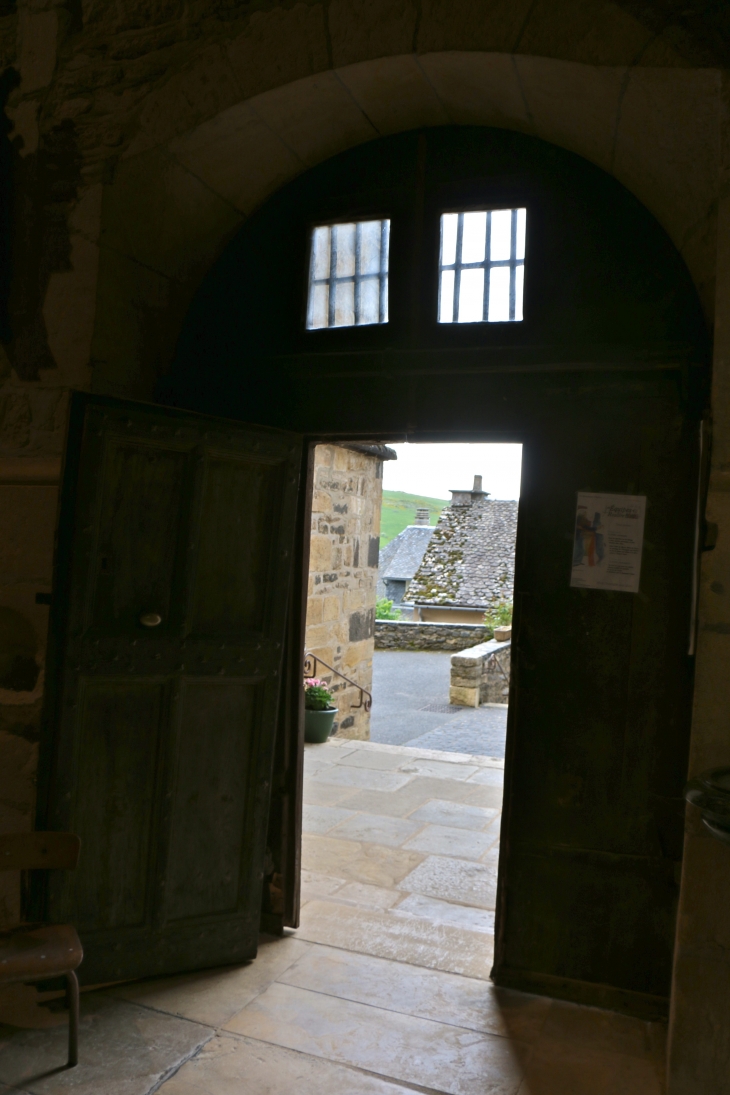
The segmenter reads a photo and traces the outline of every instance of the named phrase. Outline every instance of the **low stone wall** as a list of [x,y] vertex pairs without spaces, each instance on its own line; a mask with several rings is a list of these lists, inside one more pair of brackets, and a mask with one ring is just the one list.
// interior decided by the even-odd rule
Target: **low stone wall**
[[481,703],[508,703],[511,653],[511,641],[501,642],[490,640],[452,655],[449,703],[477,708]]
[[446,651],[462,651],[466,647],[485,642],[493,635],[491,629],[483,625],[403,621],[375,620],[375,649]]

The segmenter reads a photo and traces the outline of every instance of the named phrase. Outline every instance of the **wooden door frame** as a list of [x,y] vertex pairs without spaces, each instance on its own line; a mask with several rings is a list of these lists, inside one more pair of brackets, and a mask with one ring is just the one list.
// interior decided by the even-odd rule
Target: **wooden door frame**
[[[372,437],[359,437],[350,432],[305,435],[301,483],[303,487],[297,522],[297,542],[291,588],[289,642],[280,701],[279,746],[276,755],[272,790],[279,786],[283,805],[280,858],[284,878],[282,915],[262,914],[262,929],[279,935],[284,928],[296,929],[300,922],[301,858],[302,832],[304,732],[304,700],[302,688],[302,671],[305,647],[315,450],[318,445],[341,445],[350,442],[373,443]],[[406,435],[378,437],[377,444],[401,443],[418,438],[417,443],[453,444],[458,443],[496,444],[503,443],[520,444],[523,448],[530,442],[505,435],[495,437],[493,430],[475,437],[474,431],[448,431],[442,432],[414,431]],[[515,587],[517,583],[517,567],[520,519],[520,505],[518,501],[517,540],[515,554]],[[513,673],[510,677],[509,712],[513,707]],[[511,720],[508,712],[507,736],[509,741]],[[505,781],[505,802],[508,786]]]
[[280,704],[278,736],[272,785],[272,803],[275,790],[281,797],[281,845],[279,851],[283,880],[283,909],[281,915],[266,913],[262,914],[262,929],[279,934],[284,927],[298,928],[300,916],[302,812],[303,806],[304,698],[302,687],[302,668],[304,662],[314,464],[314,453],[317,442],[305,437],[300,482],[300,492],[295,539],[295,554],[290,592],[290,605]]

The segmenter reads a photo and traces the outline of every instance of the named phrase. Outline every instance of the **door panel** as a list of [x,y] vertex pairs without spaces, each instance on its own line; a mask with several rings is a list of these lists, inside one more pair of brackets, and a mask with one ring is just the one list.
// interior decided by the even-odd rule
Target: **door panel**
[[181,682],[180,719],[172,809],[167,914],[169,920],[236,910],[246,849],[245,822],[250,806],[246,775],[250,770],[252,741],[259,687],[250,681],[232,680],[185,679]]
[[271,537],[276,531],[276,518],[282,493],[281,468],[248,461],[229,461],[205,461],[196,580],[192,614],[192,630],[204,634],[241,630],[261,630],[266,606],[267,578],[266,570],[271,554]]
[[84,854],[74,875],[65,874],[64,918],[73,920],[80,930],[89,927],[111,928],[143,924],[148,894],[147,873],[154,804],[160,722],[164,703],[163,681],[84,679],[80,681],[77,775],[74,807],[75,831],[84,833]]
[[137,626],[140,605],[152,606],[168,621],[173,585],[173,571],[182,496],[185,453],[168,451],[158,446],[121,444],[111,438],[103,457],[103,481],[98,522],[98,537],[95,547],[95,573],[90,584],[93,594],[93,622],[96,627],[109,631]]
[[72,405],[62,498],[52,612],[50,666],[41,756],[38,825],[76,831],[83,841],[79,870],[36,892],[35,909],[78,925],[86,953],[80,976],[87,983],[165,973],[250,958],[256,953],[271,775],[297,513],[302,444],[295,436],[145,405],[75,394]]

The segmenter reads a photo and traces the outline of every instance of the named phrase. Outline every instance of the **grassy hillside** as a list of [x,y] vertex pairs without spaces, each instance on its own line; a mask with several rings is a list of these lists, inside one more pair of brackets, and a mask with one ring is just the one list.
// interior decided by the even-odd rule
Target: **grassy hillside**
[[446,500],[409,494],[404,492],[384,490],[381,514],[381,531],[380,544],[382,548],[406,527],[415,522],[416,508],[429,508],[430,524],[435,525],[442,510],[447,503]]

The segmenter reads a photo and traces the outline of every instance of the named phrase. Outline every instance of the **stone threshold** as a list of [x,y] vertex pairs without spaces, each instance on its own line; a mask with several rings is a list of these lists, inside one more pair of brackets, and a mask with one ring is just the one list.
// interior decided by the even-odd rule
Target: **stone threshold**
[[[326,745],[353,750],[360,749],[385,752],[402,755],[406,757],[439,760],[450,763],[476,765],[480,767],[504,769],[504,760],[500,758],[451,752],[413,747],[334,737],[329,739]],[[508,705],[494,704],[484,705],[488,706],[505,707]]]

